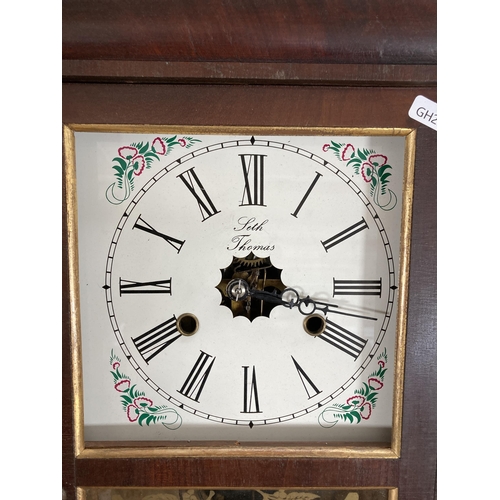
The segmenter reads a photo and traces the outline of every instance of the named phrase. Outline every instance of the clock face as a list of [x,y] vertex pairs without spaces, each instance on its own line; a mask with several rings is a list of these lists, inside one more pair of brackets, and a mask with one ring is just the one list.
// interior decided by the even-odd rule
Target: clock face
[[[101,258],[100,309],[107,313],[107,326],[97,344],[101,350],[104,336],[114,348],[110,363],[116,390],[122,387],[122,403],[130,423],[140,419],[141,428],[159,422],[172,431],[164,439],[316,439],[343,439],[338,430],[344,427],[346,439],[352,439],[352,424],[368,422],[377,409],[385,433],[390,433],[392,413],[392,388],[399,279],[399,256],[404,142],[391,136],[385,147],[391,150],[393,165],[389,166],[387,156],[370,147],[370,138],[235,136],[198,136],[181,139],[173,135],[176,145],[191,147],[160,158],[169,137],[152,137],[117,150],[130,172],[109,188],[101,203],[110,205],[115,225],[104,224],[99,239],[109,238]],[[91,339],[84,342],[88,371],[95,362]],[[162,161],[149,173],[146,153],[151,151]],[[91,329],[91,311],[83,323]],[[89,305],[98,300],[88,291]],[[90,402],[90,412],[99,413]]]

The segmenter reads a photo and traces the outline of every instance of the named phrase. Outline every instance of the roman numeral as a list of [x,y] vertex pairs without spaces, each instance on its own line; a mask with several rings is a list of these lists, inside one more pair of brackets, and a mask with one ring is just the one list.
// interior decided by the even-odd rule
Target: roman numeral
[[157,236],[163,239],[178,251],[176,252],[179,253],[185,241],[180,240],[164,234],[157,231],[149,224],[143,219],[141,215],[140,215],[137,220],[132,229],[139,229],[153,235]]
[[243,409],[242,413],[261,413],[259,404],[255,366],[252,367],[251,381],[249,375],[249,366],[243,366],[244,374],[244,394]]
[[198,204],[202,217],[203,221],[220,212],[216,208],[195,172],[194,167],[177,176],[181,179],[188,189],[190,193],[194,196]]
[[340,295],[354,295],[361,296],[368,295],[381,297],[382,285],[382,279],[374,280],[340,280],[333,278],[333,296]]
[[326,252],[332,248],[332,247],[349,238],[361,231],[369,227],[363,217],[359,222],[356,223],[344,230],[326,240],[321,242],[324,247]]
[[160,324],[135,338],[132,338],[132,341],[143,358],[147,363],[174,342],[182,336],[179,332],[176,325],[176,318],[175,315],[168,320]]
[[178,392],[192,400],[198,402],[208,377],[215,361],[216,358],[200,350],[200,354],[196,362],[183,385]]
[[321,392],[312,381],[303,369],[298,363],[292,356],[292,359],[298,374],[309,399],[313,398]]
[[160,293],[167,294],[171,295],[171,278],[164,280],[145,282],[140,282],[125,280],[120,277],[119,280],[120,297],[124,294],[153,294]]
[[240,206],[257,205],[264,206],[264,159],[266,155],[240,155],[245,185],[243,195]]
[[303,205],[305,201],[306,201],[315,185],[319,179],[319,178],[323,175],[317,172],[316,171],[316,176],[313,180],[302,199],[296,209],[291,215],[295,217],[297,217],[297,216]]
[[317,337],[325,341],[356,359],[362,351],[367,342],[367,341],[344,328],[334,323],[327,318],[326,319],[326,324],[325,331]]

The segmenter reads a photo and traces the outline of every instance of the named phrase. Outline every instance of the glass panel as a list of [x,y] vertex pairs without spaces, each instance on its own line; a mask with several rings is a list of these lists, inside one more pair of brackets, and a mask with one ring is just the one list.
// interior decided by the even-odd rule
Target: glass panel
[[357,489],[326,489],[316,490],[302,489],[280,490],[238,489],[229,490],[225,489],[218,490],[192,489],[186,489],[128,488],[90,488],[85,490],[87,500],[387,500],[391,499],[390,492],[395,490],[383,488]]

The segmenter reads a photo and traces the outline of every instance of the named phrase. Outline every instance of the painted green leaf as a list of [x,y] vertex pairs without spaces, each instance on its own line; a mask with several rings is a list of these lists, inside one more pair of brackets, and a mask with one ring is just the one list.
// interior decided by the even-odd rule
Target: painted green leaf
[[116,170],[116,171],[115,175],[121,177],[123,176],[125,170],[120,167],[121,166],[116,165],[112,167],[114,168],[112,169]]
[[127,161],[124,159],[120,157],[116,157],[112,160],[118,162],[122,167],[125,170],[127,166]]
[[147,419],[149,415],[146,413],[142,413],[144,414],[141,414],[138,420],[139,425],[143,426],[142,425],[142,423]]
[[143,155],[147,150],[148,152],[149,146],[149,142],[147,142],[144,146],[139,149],[139,154]]
[[354,411],[350,414],[357,419],[357,423],[359,423],[361,420],[361,416],[359,412],[355,411]]
[[132,399],[124,394],[121,395],[121,396],[124,401],[128,404],[132,404]]
[[381,166],[378,170],[378,175],[381,176],[385,173],[385,171],[393,168],[389,165],[388,164]]
[[392,174],[389,172],[386,173],[380,177],[380,179],[382,183],[386,183],[388,182],[387,180]]
[[144,154],[145,159],[150,161],[153,159],[159,160],[159,156],[154,152],[153,151],[149,151]]
[[171,143],[175,141],[177,137],[177,135],[173,136],[172,137],[167,139],[168,138],[163,138],[164,141],[168,143]]
[[362,151],[358,149],[358,156],[364,161],[366,161],[367,157],[361,152]]

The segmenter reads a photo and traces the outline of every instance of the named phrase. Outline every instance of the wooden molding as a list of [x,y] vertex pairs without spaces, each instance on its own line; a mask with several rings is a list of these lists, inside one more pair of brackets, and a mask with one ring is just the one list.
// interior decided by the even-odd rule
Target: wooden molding
[[189,62],[231,62],[343,64],[435,65],[437,56],[437,2],[433,0],[415,0],[411,2],[380,0],[349,2],[338,0],[297,0],[291,1],[269,0],[230,1],[208,0],[150,0],[145,3],[132,0],[109,0],[102,2],[91,0],[62,0],[62,37],[63,59]]

